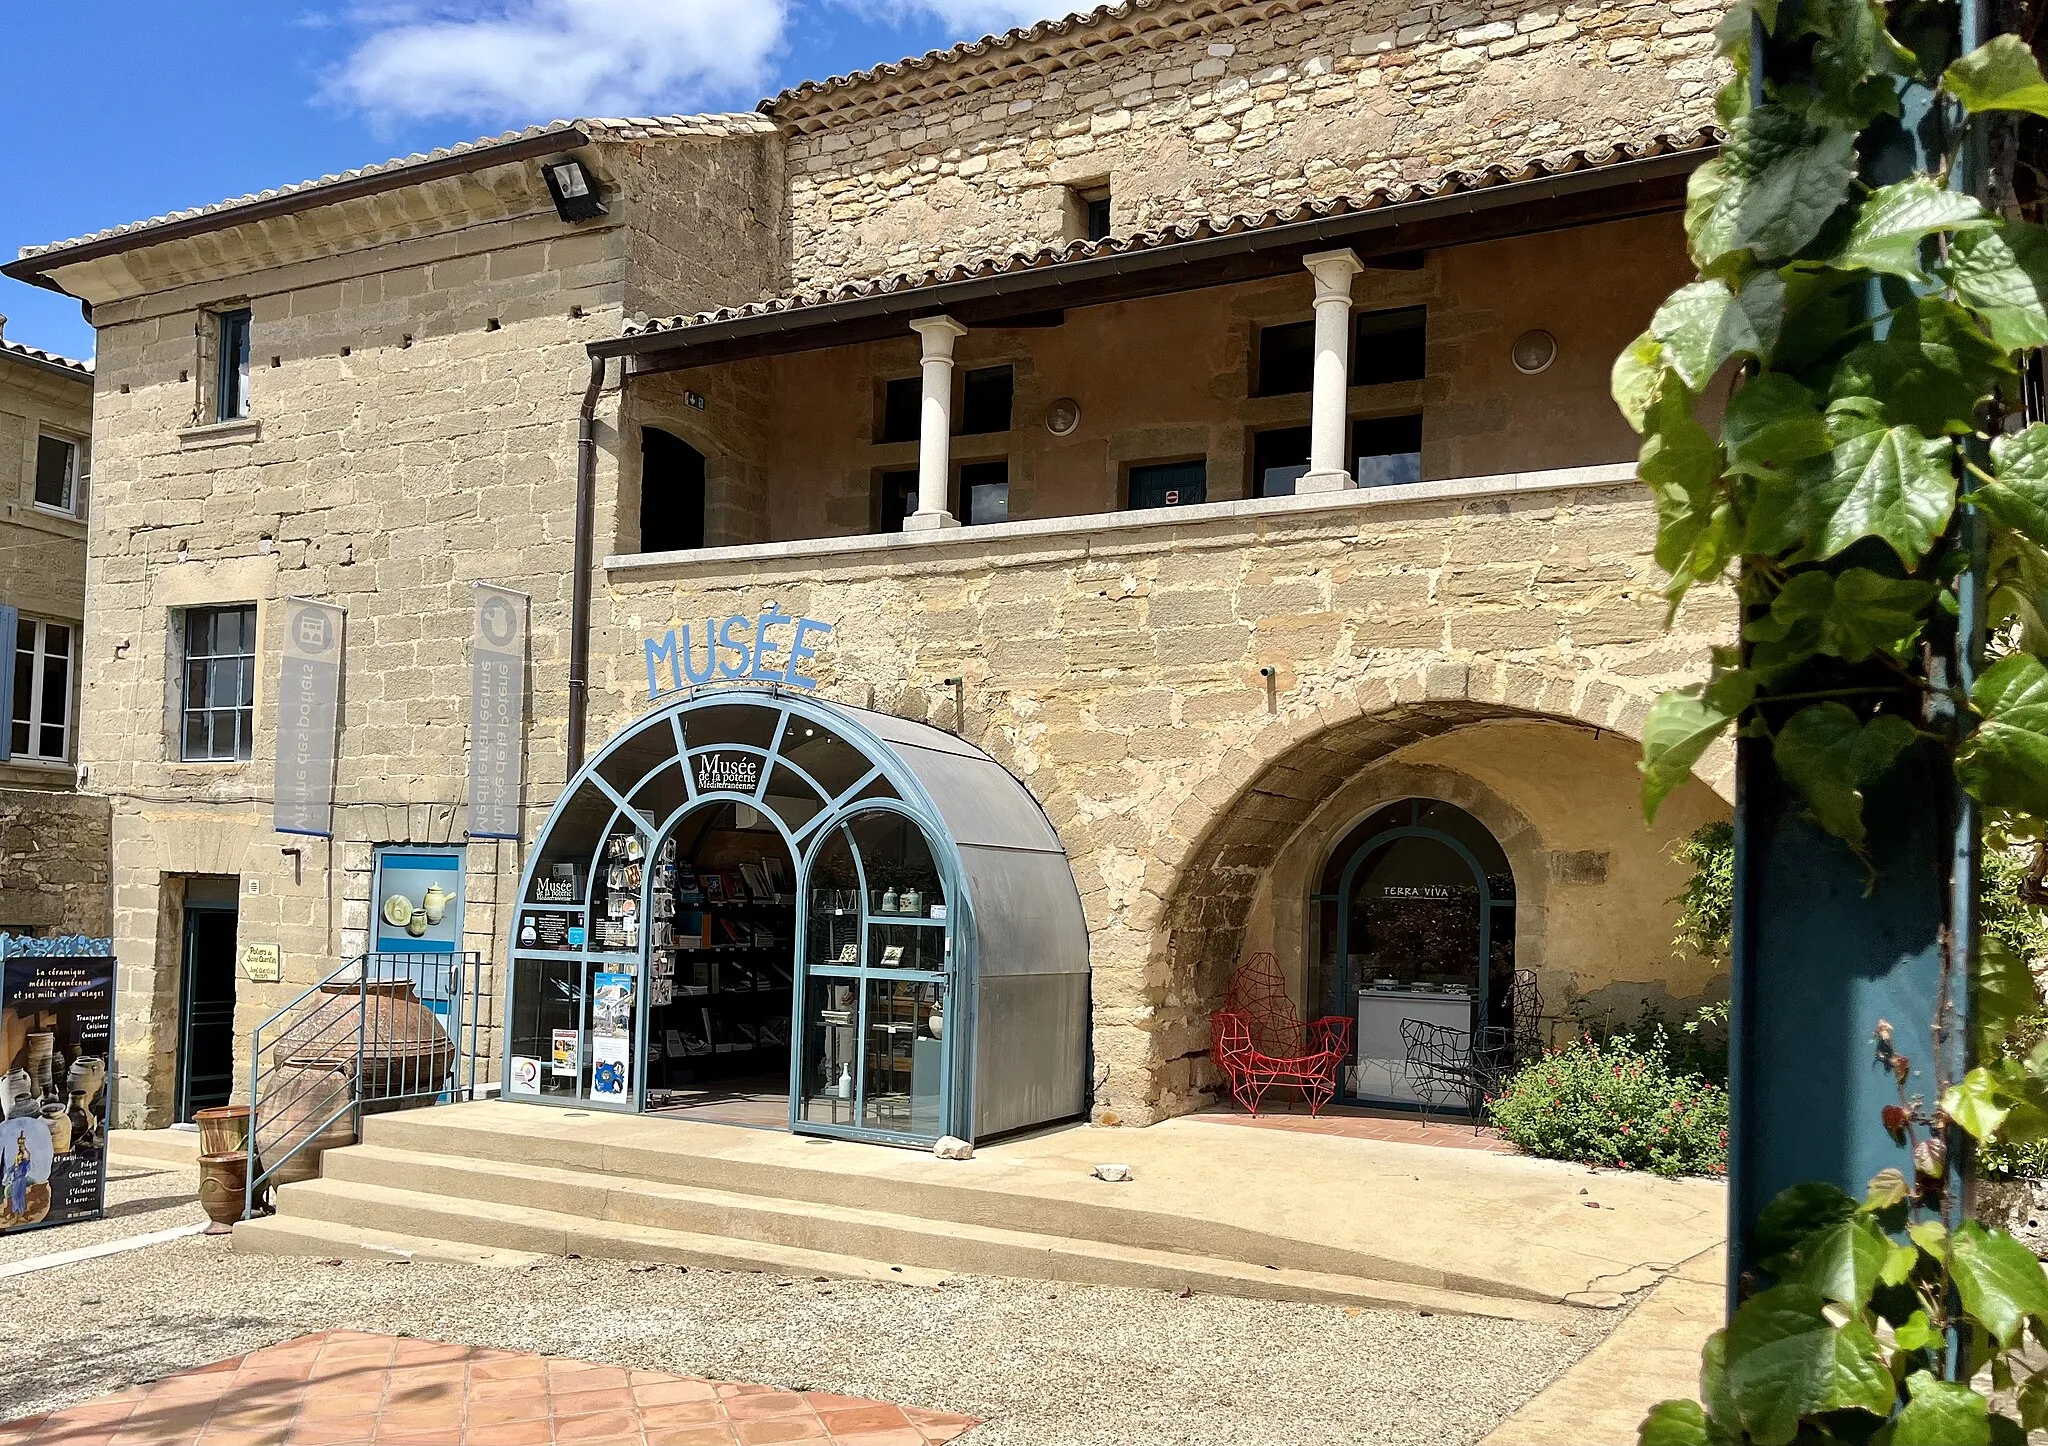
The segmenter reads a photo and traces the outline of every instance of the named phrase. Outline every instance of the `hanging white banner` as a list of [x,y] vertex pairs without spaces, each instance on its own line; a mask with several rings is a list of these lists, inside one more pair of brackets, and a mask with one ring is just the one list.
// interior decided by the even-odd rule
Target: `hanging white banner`
[[474,838],[518,839],[520,832],[519,810],[522,775],[528,604],[527,596],[480,582],[477,586],[472,648],[473,660],[469,742],[469,800],[467,834]]
[[300,598],[286,598],[285,603],[285,641],[278,686],[278,732],[274,797],[274,829],[285,833],[331,836],[338,712],[337,703],[343,656],[344,610],[334,606]]

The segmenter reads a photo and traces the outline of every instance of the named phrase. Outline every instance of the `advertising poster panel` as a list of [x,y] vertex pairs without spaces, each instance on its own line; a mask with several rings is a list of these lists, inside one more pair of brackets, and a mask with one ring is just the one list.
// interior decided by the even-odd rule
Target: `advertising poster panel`
[[106,1170],[106,1096],[115,971],[110,940],[73,937],[47,939],[0,935],[0,1116],[0,1234],[97,1218],[104,1213]]

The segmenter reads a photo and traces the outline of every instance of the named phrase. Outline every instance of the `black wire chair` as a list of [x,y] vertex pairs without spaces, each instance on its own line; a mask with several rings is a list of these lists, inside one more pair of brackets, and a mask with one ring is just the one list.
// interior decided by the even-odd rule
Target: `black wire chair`
[[1423,1119],[1430,1120],[1448,1104],[1458,1102],[1477,1121],[1481,1099],[1488,1093],[1496,1070],[1484,1059],[1485,1049],[1476,1049],[1470,1032],[1417,1019],[1404,1019],[1400,1024],[1408,1082],[1416,1094]]

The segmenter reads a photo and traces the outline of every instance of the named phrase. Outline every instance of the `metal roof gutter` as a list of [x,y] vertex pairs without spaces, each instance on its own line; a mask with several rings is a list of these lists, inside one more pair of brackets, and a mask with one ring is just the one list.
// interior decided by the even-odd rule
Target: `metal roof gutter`
[[[1188,267],[1241,254],[1317,246],[1420,223],[1684,176],[1719,153],[1718,144],[1584,169],[1535,180],[1487,186],[1419,201],[1071,261],[1018,269],[991,276],[936,283],[754,315],[605,339],[587,344],[592,356],[646,357],[751,338],[787,336],[888,316],[939,313],[968,302],[1054,291],[1083,283]],[[1385,250],[1403,249],[1398,235]]]
[[530,158],[557,153],[589,143],[589,135],[574,126],[481,146],[411,165],[401,165],[327,184],[311,183],[291,191],[244,204],[230,203],[189,216],[134,228],[71,246],[61,246],[0,264],[0,274],[67,295],[47,272],[132,250],[304,211]]

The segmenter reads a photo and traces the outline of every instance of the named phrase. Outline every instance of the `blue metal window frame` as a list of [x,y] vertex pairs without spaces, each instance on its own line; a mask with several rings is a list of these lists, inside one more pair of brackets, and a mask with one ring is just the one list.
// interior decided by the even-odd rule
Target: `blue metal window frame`
[[[563,787],[530,849],[507,925],[507,993],[501,1079],[512,1078],[514,997],[521,962],[573,963],[580,971],[579,1004],[587,1011],[594,972],[633,971],[636,982],[634,1085],[625,1103],[594,1099],[579,1081],[576,1095],[517,1095],[520,1103],[633,1114],[644,1110],[647,1049],[647,942],[630,955],[588,948],[592,895],[606,840],[624,824],[646,835],[650,852],[692,813],[705,806],[726,802],[748,805],[773,823],[794,861],[796,908],[791,1019],[792,1085],[789,1127],[792,1132],[916,1146],[928,1145],[937,1137],[802,1121],[797,1118],[805,997],[809,868],[823,842],[837,827],[873,810],[900,813],[921,829],[948,894],[945,1055],[938,1132],[971,1139],[974,1015],[971,1005],[975,960],[973,910],[953,839],[931,797],[891,745],[849,715],[821,700],[770,689],[743,685],[705,687],[651,710],[618,730]],[[549,834],[586,783],[612,804],[612,812],[597,834],[581,901],[540,906],[530,898]],[[870,766],[845,788],[831,795],[781,750],[793,717],[820,724],[863,757]],[[685,721],[694,711],[738,705],[777,712],[768,748],[741,742],[689,742]],[[706,752],[751,754],[764,760],[754,793],[697,790],[692,761]],[[522,950],[517,942],[520,919],[527,910],[540,907],[581,920],[587,947],[571,950]],[[620,749],[665,720],[675,745],[622,792],[599,769]],[[777,767],[787,768],[821,799],[820,812],[792,830],[766,802],[766,791]],[[651,819],[630,801],[668,768],[680,768],[686,799],[661,819]],[[870,917],[862,890],[862,979],[896,976],[930,980],[926,971],[872,971],[866,965]],[[641,918],[649,918],[652,869],[641,881]],[[894,798],[861,795],[879,779],[896,792]],[[872,916],[896,924],[899,916]]]
[[[1341,872],[1335,897],[1337,919],[1335,966],[1337,976],[1339,1004],[1356,1013],[1355,985],[1349,973],[1350,900],[1357,873],[1372,854],[1401,840],[1419,838],[1442,844],[1455,852],[1472,872],[1479,896],[1478,984],[1474,999],[1472,1036],[1476,1041],[1487,1026],[1492,981],[1491,954],[1494,909],[1515,909],[1516,897],[1494,900],[1485,868],[1470,848],[1449,833],[1412,823],[1376,832],[1354,850]],[[1339,1090],[1338,1102],[1393,1109],[1414,1108],[1406,1102],[1360,1097],[1350,1090]],[[1411,821],[1424,807],[1458,807],[1443,800],[1417,796],[1395,802],[1409,804]],[[1458,810],[1491,837],[1491,830],[1463,809]],[[1339,831],[1340,840],[1364,818]],[[1311,901],[1320,901],[1334,896],[1314,894]],[[1383,804],[1371,811],[1377,813],[1390,806]]]

